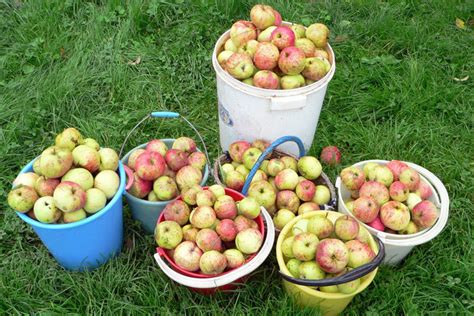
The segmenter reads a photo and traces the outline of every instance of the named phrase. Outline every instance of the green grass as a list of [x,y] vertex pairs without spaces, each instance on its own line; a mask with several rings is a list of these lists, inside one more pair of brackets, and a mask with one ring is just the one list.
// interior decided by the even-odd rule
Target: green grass
[[[92,273],[73,273],[65,271],[55,262],[30,228],[18,218],[5,202],[11,182],[22,167],[53,141],[53,136],[67,126],[76,126],[84,134],[117,149],[132,126],[151,110],[179,111],[196,124],[215,158],[219,151],[215,83],[210,57],[216,38],[236,20],[247,17],[253,1],[157,1],[43,1],[1,0],[0,5],[0,175],[1,210],[0,219],[0,313],[27,313],[52,311],[58,313],[123,313],[262,314],[315,313],[312,309],[299,310],[282,290],[274,253],[253,275],[252,280],[235,294],[203,297],[169,281],[152,260],[154,242],[152,236],[143,236],[137,223],[132,222],[126,206],[125,246],[121,255]],[[343,166],[365,159],[401,159],[420,164],[438,175],[447,187],[451,199],[449,223],[443,233],[434,240],[416,248],[399,267],[382,267],[372,285],[354,299],[346,310],[347,314],[422,314],[430,312],[462,314],[474,313],[473,246],[473,142],[472,25],[463,30],[456,28],[455,18],[470,20],[474,7],[467,1],[341,1],[300,1],[280,0],[273,3],[286,20],[308,24],[314,21],[323,21],[331,27],[331,38],[337,60],[337,71],[329,87],[311,153],[316,155],[324,145],[335,144],[343,150]],[[153,137],[193,136],[192,130],[174,120],[154,120],[147,123],[127,145],[128,149]],[[334,178],[341,167],[324,169]],[[128,65],[138,57],[142,57],[139,65]],[[466,82],[453,80],[470,76]]]

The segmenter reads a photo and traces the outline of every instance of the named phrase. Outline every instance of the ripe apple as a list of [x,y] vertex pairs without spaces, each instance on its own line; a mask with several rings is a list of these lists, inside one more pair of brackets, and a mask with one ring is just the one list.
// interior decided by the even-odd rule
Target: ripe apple
[[237,206],[235,202],[232,197],[225,195],[218,198],[217,199],[214,205],[214,208],[217,218],[221,219],[234,219],[237,215],[238,211],[237,210]]
[[289,210],[285,209],[281,209],[274,215],[273,220],[276,229],[282,230],[285,225],[295,218],[295,213]]
[[[255,71],[255,67],[252,61],[251,57],[244,53],[235,53],[229,57],[226,62],[225,68],[231,76],[237,79],[246,79],[252,76]],[[257,50],[258,52],[258,47]]]
[[283,89],[293,89],[297,88],[302,87],[305,85],[305,81],[303,76],[299,74],[297,75],[286,75],[282,77],[280,81],[281,87]]
[[417,194],[413,193],[409,193],[407,198],[405,202],[405,203],[408,207],[410,211],[412,211],[416,205],[422,201],[422,200]]
[[202,187],[199,185],[195,185],[191,187],[182,191],[182,199],[189,205],[196,205],[196,196],[198,192],[202,191]]
[[100,162],[99,170],[111,170],[115,171],[118,167],[119,161],[118,153],[117,155],[116,151],[110,148],[102,148],[99,150]]
[[146,197],[148,201],[153,202],[158,202],[159,200],[155,193],[152,191],[150,191]]
[[128,163],[127,164],[132,170],[136,170],[135,166],[136,162],[136,160],[141,154],[145,152],[145,150],[141,148],[134,150],[130,155],[128,159]]
[[177,185],[175,181],[171,178],[167,176],[162,176],[160,177],[154,181],[153,186],[153,190],[159,200],[164,201],[170,200],[173,199],[179,195],[179,193]]
[[61,217],[62,213],[54,204],[53,197],[49,196],[45,196],[40,198],[34,203],[34,207],[33,209],[36,220],[37,220],[43,223],[54,223]]
[[398,231],[399,234],[403,234],[405,235],[410,234],[414,234],[420,231],[417,225],[412,221],[410,221],[408,225],[403,229]]
[[237,206],[238,208],[238,214],[246,217],[250,219],[254,219],[258,217],[260,214],[260,206],[258,202],[255,198],[251,197],[247,197],[239,201]]
[[226,242],[234,240],[238,232],[237,228],[234,222],[230,219],[223,219],[218,223],[216,227],[216,231],[219,236],[222,240]]
[[[339,293],[339,289],[338,289],[337,285],[331,285],[329,286],[321,286],[319,287],[319,291],[326,293]],[[335,277],[331,274],[326,274],[326,278],[330,278]]]
[[224,181],[227,187],[229,187],[229,188],[237,191],[241,191],[244,185],[245,181],[245,177],[240,172],[233,170],[232,170],[225,174]]
[[344,294],[351,294],[355,292],[356,292],[360,285],[360,279],[357,279],[352,281],[337,285],[338,291]]
[[244,165],[247,169],[251,170],[255,163],[261,155],[262,153],[262,151],[256,148],[252,147],[248,149],[243,153],[242,160]]
[[360,241],[364,243],[369,244],[370,242],[370,233],[365,229],[359,229],[359,232],[356,238],[356,240]]
[[206,228],[213,226],[216,220],[216,215],[215,211],[211,207],[205,206],[201,206],[196,208],[195,208],[189,219],[192,225],[196,227],[201,229]]
[[183,235],[182,230],[180,226],[177,222],[173,221],[163,221],[156,226],[155,231],[155,240],[160,247],[167,249],[173,249],[182,242]]
[[187,271],[195,271],[199,270],[199,265],[200,259],[203,253],[202,252],[193,241],[184,241],[177,246],[174,251],[173,258],[176,264],[183,269]]
[[271,40],[271,36],[273,32],[277,27],[277,26],[273,25],[275,26],[270,26],[264,30],[259,33],[258,36],[257,41],[261,43],[264,42],[270,42]]
[[410,221],[410,213],[407,206],[397,201],[391,201],[386,203],[381,207],[380,212],[380,218],[383,224],[390,229],[397,231],[406,228]]
[[301,158],[300,158],[297,165],[298,166],[298,170],[301,175],[307,179],[312,180],[314,180],[319,177],[322,171],[322,167],[320,162],[319,161],[319,160],[314,157],[310,156],[305,156]]
[[233,24],[230,30],[230,37],[235,46],[239,47],[248,41],[253,39],[254,41],[257,37],[257,33],[256,28],[250,21],[239,20]]
[[352,213],[356,218],[365,223],[369,223],[375,220],[379,213],[379,207],[375,200],[370,197],[362,196],[354,201],[354,205]]
[[312,200],[314,202],[318,204],[319,205],[323,205],[328,204],[331,198],[331,194],[327,186],[323,185],[317,185],[315,188],[315,194]]
[[193,153],[188,157],[188,164],[202,171],[206,165],[207,161],[205,154],[201,152],[197,151]]
[[250,12],[250,17],[252,22],[259,30],[263,30],[275,24],[275,14],[273,9],[271,6],[258,4],[253,7],[252,8]]
[[389,187],[393,182],[393,175],[390,169],[387,167],[383,165],[379,165],[375,168],[374,173],[375,178],[374,180],[383,184],[387,187]]
[[284,163],[285,167],[285,169],[291,169],[295,171],[296,172],[298,171],[297,162],[298,161],[294,158],[289,156],[284,156],[279,159]]
[[196,238],[196,244],[197,244],[199,248],[205,252],[207,251],[214,250],[220,251],[222,248],[222,242],[218,234],[214,230],[207,228],[203,229],[202,229],[197,233]]
[[275,180],[275,184],[279,190],[295,190],[296,187],[299,181],[298,176],[298,175],[294,170],[290,169],[284,169],[276,175]]
[[79,221],[84,219],[87,217],[87,213],[82,209],[79,209],[79,210],[71,212],[63,213],[62,215],[62,219],[64,223],[71,223]]
[[188,222],[190,214],[190,210],[187,204],[184,202],[180,200],[175,200],[167,204],[163,211],[164,215],[164,219],[167,221],[172,221],[176,222],[180,225],[184,225]]
[[245,141],[237,141],[232,143],[229,147],[229,154],[232,160],[239,163],[242,163],[243,155],[245,151],[251,147],[251,144]]
[[418,173],[414,169],[410,168],[406,168],[400,173],[399,177],[399,181],[405,184],[410,191],[414,191],[416,190],[418,186],[420,181],[420,177]]
[[215,250],[211,250],[206,252],[201,256],[199,264],[201,272],[204,274],[215,275],[219,274],[223,272],[227,266],[227,261],[226,256]]
[[358,167],[351,166],[346,168],[342,170],[340,176],[343,183],[349,190],[357,190],[364,184],[365,180],[365,174],[363,170]]
[[47,178],[43,176],[39,176],[34,185],[34,187],[39,196],[52,196],[55,189],[60,182],[60,180],[59,179]]
[[272,70],[277,66],[280,54],[279,50],[274,44],[267,42],[260,42],[257,47],[253,59],[256,67],[261,70]]
[[334,231],[334,224],[325,216],[320,215],[316,215],[309,219],[307,228],[307,232],[315,234],[319,239],[323,239],[329,237]]
[[44,175],[41,173],[40,164],[41,164],[40,161],[40,157],[36,158],[33,164],[33,169],[34,173],[38,175],[39,176]]
[[276,205],[277,209],[286,209],[291,211],[295,214],[297,212],[300,205],[300,201],[296,193],[290,190],[284,190],[278,192],[276,198]]
[[202,175],[201,171],[196,168],[192,166],[185,166],[179,170],[176,175],[176,183],[177,183],[180,190],[182,191],[195,185],[200,183],[202,180]]
[[298,209],[298,215],[301,215],[310,212],[320,210],[320,209],[319,205],[313,202],[308,202],[301,204]]
[[292,230],[292,234],[295,235],[296,235],[307,232],[307,228],[309,221],[308,219],[300,219],[293,225]]
[[135,162],[135,166],[136,174],[141,178],[145,180],[152,181],[156,180],[158,178],[163,175],[165,168],[165,161],[159,153],[151,151],[146,151],[141,154],[137,158]]
[[349,260],[347,265],[352,268],[356,268],[365,264],[371,262],[376,255],[369,245],[358,240],[351,240],[345,243],[345,244],[349,252]]
[[314,52],[314,57],[320,57],[325,59],[329,61],[329,55],[327,51],[323,49],[317,48],[316,48]]
[[220,197],[225,195],[225,189],[220,185],[216,184],[209,186],[208,190],[211,191],[216,198],[216,199]]
[[150,181],[142,179],[135,173],[134,174],[134,180],[132,185],[128,191],[130,194],[138,198],[142,199],[148,195],[153,188],[153,181]]
[[304,180],[297,183],[295,190],[296,194],[300,200],[307,202],[313,200],[314,197],[315,199],[316,187],[313,182],[312,182],[308,180]]
[[288,47],[294,47],[296,37],[295,34],[292,29],[286,26],[279,26],[272,32],[271,37],[271,43],[275,45],[278,49],[283,50]]
[[335,232],[337,237],[344,241],[348,241],[353,239],[357,237],[359,230],[359,225],[357,221],[357,220],[350,216],[347,215],[337,218],[334,225]]
[[64,148],[72,152],[75,147],[84,143],[83,137],[77,129],[70,127],[72,128],[67,128],[61,133],[57,135],[55,140],[55,144],[57,147]]
[[340,164],[341,158],[341,154],[339,150],[336,146],[327,146],[322,149],[320,156],[321,161],[326,164],[332,166],[334,166]]
[[306,232],[295,235],[293,242],[292,249],[294,257],[299,260],[303,261],[307,261],[314,260],[316,253],[316,251],[319,241],[318,237],[314,234]]
[[92,173],[100,169],[100,157],[99,152],[85,145],[78,145],[72,152],[73,160],[75,165],[86,169]]
[[185,166],[188,165],[188,157],[187,153],[181,150],[177,149],[169,149],[164,156],[163,156],[166,163],[169,167],[172,170],[176,172],[178,171]]
[[233,269],[237,268],[241,266],[245,263],[245,258],[243,254],[238,250],[236,249],[228,249],[223,252],[223,254],[226,258],[227,262],[227,267],[231,269]]
[[281,160],[277,158],[273,158],[268,161],[268,164],[266,168],[266,172],[269,175],[274,177],[275,176],[281,171],[285,169],[285,165]]
[[92,138],[87,138],[83,140],[83,145],[85,145],[97,151],[99,151],[100,147],[99,143],[96,140]]
[[221,67],[225,69],[225,66],[226,62],[234,52],[229,50],[225,50],[221,52],[220,52],[217,58],[218,62],[221,66]]
[[257,223],[256,222],[245,217],[241,215],[238,215],[234,220],[234,222],[239,232],[244,230],[248,228],[253,228],[257,229],[258,227]]
[[352,213],[354,206],[354,200],[348,200],[350,201],[346,201],[345,204],[346,208]]
[[94,179],[92,175],[87,169],[83,168],[73,168],[68,171],[61,179],[61,181],[69,181],[74,182],[80,185],[83,190],[85,191],[93,187],[94,181]]
[[35,185],[37,181],[40,176],[33,172],[25,172],[27,173],[23,173],[17,176],[13,182],[13,187],[15,187],[21,185],[33,187],[35,187]]
[[252,182],[249,189],[248,196],[255,198],[260,205],[264,207],[268,210],[275,204],[276,200],[276,194],[272,186],[269,182],[262,180],[258,181]]
[[96,176],[94,180],[94,187],[99,189],[103,191],[108,199],[110,199],[114,196],[118,189],[120,184],[120,179],[118,175],[115,171],[109,170],[104,170],[99,172]]
[[29,186],[19,185],[9,192],[7,199],[9,206],[18,212],[25,213],[29,211],[33,208],[35,203],[39,199],[38,195],[34,189],[34,188]]
[[305,65],[303,70],[302,71],[303,76],[304,76],[309,79],[316,81],[322,79],[328,72],[330,68],[330,65],[328,61],[319,57],[310,57],[305,59]]
[[293,236],[286,238],[283,242],[281,248],[283,255],[288,258],[294,258],[293,250],[292,249],[295,236]]
[[333,238],[321,240],[317,246],[316,255],[316,262],[318,263],[322,270],[328,273],[338,273],[344,270],[347,265],[349,261],[349,252],[345,244],[341,240]]
[[299,259],[290,259],[286,264],[287,267],[293,277],[298,278],[300,277],[299,268],[301,264],[301,261],[297,260]]
[[250,40],[241,46],[240,46],[237,51],[238,53],[242,53],[246,54],[251,58],[253,58],[255,54],[257,47],[259,43],[257,40]]
[[183,239],[187,241],[191,241],[195,242],[197,234],[199,231],[200,230],[194,227],[190,224],[188,224],[182,227],[183,236]]
[[292,27],[291,28],[294,33],[296,37],[296,39],[304,39],[305,37],[306,28],[302,25],[298,24],[294,24],[290,26]]
[[208,206],[212,207],[216,201],[216,198],[212,192],[208,190],[202,190],[196,194],[196,204],[199,206]]
[[420,180],[417,188],[415,192],[415,194],[419,195],[421,199],[425,200],[432,196],[432,191],[431,187],[425,182],[426,181]]
[[252,228],[248,228],[243,230],[238,233],[235,239],[236,248],[244,254],[252,254],[258,252],[263,242],[263,237],[261,233],[256,229]]
[[415,224],[422,229],[424,228],[428,228],[433,226],[437,220],[439,216],[439,212],[435,205],[429,200],[425,200],[420,202],[413,208],[412,212],[412,219]]
[[363,166],[363,170],[365,174],[366,178],[366,180],[369,180],[374,181],[375,179],[375,170],[379,165],[378,163],[372,162],[368,162]]
[[409,166],[405,163],[401,161],[397,160],[391,160],[391,161],[387,163],[386,167],[388,167],[391,171],[392,172],[394,181],[398,181],[400,173]]
[[85,204],[86,200],[86,194],[84,190],[77,184],[73,182],[68,181],[64,181],[59,184],[54,191],[53,195],[54,201],[55,206],[64,212],[72,212],[83,208]]
[[150,151],[157,152],[163,156],[164,157],[168,149],[168,147],[162,140],[156,139],[152,139],[154,140],[149,141],[146,146],[146,151]]
[[305,68],[305,61],[306,57],[304,52],[302,49],[292,46],[284,48],[281,52],[278,61],[278,66],[282,72],[288,75],[296,75],[302,72]]
[[376,203],[380,206],[384,204],[390,200],[389,190],[388,190],[386,186],[379,182],[375,181],[367,181],[360,187],[359,194],[360,197],[370,197],[374,199]]
[[268,89],[278,89],[279,87],[279,79],[277,75],[273,72],[269,70],[260,70],[254,75],[253,80],[254,86],[261,88]]
[[179,137],[173,142],[172,149],[174,149],[182,151],[188,154],[190,154],[196,152],[197,148],[196,144],[195,144],[194,140],[188,137]]
[[277,10],[273,9],[274,14],[275,16],[275,20],[274,25],[276,26],[280,26],[282,23],[282,19],[281,15]]
[[409,191],[405,184],[399,181],[396,181],[391,184],[389,188],[389,192],[390,198],[396,201],[403,202],[407,200],[409,193]]
[[107,199],[104,193],[100,190],[96,188],[91,188],[86,191],[86,200],[85,204],[83,208],[87,213],[92,214],[93,214],[104,208],[106,204],[107,200]]
[[383,232],[385,230],[385,226],[382,222],[380,218],[380,216],[377,216],[374,221],[368,223],[368,225],[373,228]]
[[313,261],[308,261],[310,262],[302,262],[299,266],[299,278],[304,279],[308,279],[317,280],[324,279],[326,274],[325,273],[321,268],[318,263],[317,263]]
[[225,42],[224,47],[224,48],[226,51],[237,52],[238,47],[235,45],[231,38],[230,38]]
[[71,167],[73,163],[73,156],[71,152],[67,149],[54,146],[48,148],[43,151],[40,157],[40,166],[41,174],[48,178],[58,178],[64,175]]
[[315,45],[316,47],[321,48],[325,48],[327,44],[329,35],[329,29],[324,24],[318,23],[317,23],[310,25],[306,30],[306,38],[310,39]]

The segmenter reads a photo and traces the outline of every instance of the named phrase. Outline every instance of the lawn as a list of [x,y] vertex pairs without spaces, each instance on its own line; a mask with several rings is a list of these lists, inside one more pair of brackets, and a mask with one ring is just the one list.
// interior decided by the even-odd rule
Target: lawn
[[[154,241],[152,236],[143,236],[138,224],[131,220],[129,210],[125,207],[125,240],[123,252],[115,259],[95,271],[88,273],[68,273],[58,265],[30,228],[7,206],[6,198],[11,182],[22,167],[52,143],[54,135],[67,126],[73,126],[104,144],[119,149],[126,134],[142,117],[154,110],[176,110],[192,121],[203,135],[213,158],[219,154],[215,78],[210,57],[215,40],[236,20],[246,18],[254,1],[187,1],[183,0],[117,1],[44,1],[2,0],[0,4],[0,173],[1,210],[0,215],[0,314],[44,312],[67,313],[260,314],[314,313],[315,310],[297,308],[282,289],[274,253],[254,274],[250,282],[234,294],[203,297],[171,282],[153,262]],[[338,145],[343,151],[343,166],[324,169],[334,179],[341,167],[366,159],[402,159],[419,164],[435,173],[445,183],[451,199],[450,219],[446,228],[435,240],[417,247],[400,266],[381,268],[373,284],[354,299],[346,310],[348,314],[422,314],[431,312],[461,314],[474,313],[473,196],[473,69],[472,2],[465,1],[306,1],[279,0],[272,2],[286,20],[307,24],[318,20],[329,25],[337,62],[336,73],[329,86],[311,152],[318,155],[323,145]],[[192,130],[175,120],[149,120],[126,145],[128,149],[153,137],[194,136]],[[466,21],[465,29],[455,26],[456,17]]]

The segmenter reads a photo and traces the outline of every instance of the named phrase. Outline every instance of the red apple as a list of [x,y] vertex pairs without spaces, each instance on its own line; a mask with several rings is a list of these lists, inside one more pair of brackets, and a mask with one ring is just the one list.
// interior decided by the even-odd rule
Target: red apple
[[296,186],[295,192],[299,199],[306,202],[310,201],[314,198],[316,191],[316,187],[312,181],[306,180],[304,180],[299,182]]
[[254,41],[257,37],[257,33],[256,28],[251,22],[243,20],[239,20],[233,24],[230,30],[230,37],[235,46],[238,47],[242,45],[248,41],[254,39]]
[[196,242],[199,248],[205,252],[208,251],[212,250],[221,251],[222,249],[222,242],[218,235],[214,230],[207,228],[203,229],[202,229],[197,233],[196,238]]
[[177,222],[181,226],[186,224],[187,223],[189,219],[190,211],[188,205],[184,202],[180,200],[174,200],[166,205],[165,209],[163,211],[164,213],[164,217],[166,221],[173,221]]
[[268,70],[260,70],[254,75],[253,80],[254,86],[261,88],[268,89],[278,89],[279,87],[279,79],[277,75],[273,72]]
[[366,181],[360,188],[359,192],[359,196],[370,197],[374,199],[376,203],[380,206],[389,201],[390,198],[389,191],[382,183],[375,181]]
[[343,183],[346,187],[347,189],[352,190],[357,190],[364,184],[365,180],[365,175],[362,169],[352,166],[346,168],[342,170],[340,176]]
[[389,194],[392,199],[396,201],[402,202],[406,201],[408,197],[409,191],[405,184],[399,181],[394,181],[390,186],[389,190]]
[[229,148],[229,154],[231,158],[234,162],[242,163],[243,155],[245,151],[251,147],[251,144],[245,141],[236,141],[231,144]]
[[278,26],[272,33],[271,38],[271,42],[281,50],[291,46],[294,46],[296,37],[295,34],[292,29],[286,26]]
[[274,44],[267,42],[260,42],[257,48],[253,58],[256,67],[261,70],[272,70],[277,66],[280,54],[279,50]]
[[380,218],[382,222],[386,227],[395,231],[401,230],[407,227],[410,221],[410,212],[408,209],[408,207],[401,203],[396,201],[390,201],[381,206],[380,212]]
[[222,240],[226,242],[234,240],[238,232],[237,228],[234,222],[230,219],[223,219],[217,224],[216,229],[217,234],[219,235]]
[[415,192],[415,194],[419,195],[421,199],[425,200],[432,196],[432,191],[431,187],[425,182],[426,181],[420,180],[417,188]]
[[361,196],[356,200],[354,202],[354,206],[352,212],[356,218],[365,223],[369,223],[375,220],[379,213],[379,207],[374,199],[370,197]]
[[167,145],[161,140],[157,139],[152,139],[146,146],[146,150],[148,151],[152,151],[157,152],[163,156],[164,157],[168,149]]
[[220,220],[227,219],[234,219],[237,215],[238,211],[237,206],[235,202],[232,197],[225,195],[218,198],[217,199],[214,205],[214,208],[217,218],[222,219]]
[[339,150],[336,146],[327,146],[322,149],[320,157],[321,161],[328,165],[334,166],[340,164],[341,158],[341,154]]
[[429,200],[424,200],[416,205],[413,209],[411,213],[412,213],[412,219],[415,224],[419,227],[423,229],[424,228],[428,228],[433,226],[437,220],[439,216],[439,212],[435,205]]
[[332,238],[321,240],[317,246],[316,255],[316,260],[319,265],[321,269],[328,273],[338,273],[344,270],[347,265],[349,261],[349,252],[345,244],[341,240]]
[[418,186],[420,181],[420,177],[418,173],[414,169],[410,168],[406,168],[400,173],[399,177],[399,181],[405,184],[410,191],[414,191],[416,190]]
[[400,173],[406,168],[408,168],[408,165],[405,163],[398,160],[391,160],[391,161],[387,163],[386,168],[387,166],[390,170],[392,172],[394,181],[398,181]]
[[152,181],[160,177],[163,173],[165,169],[165,161],[160,153],[154,152],[149,152],[145,151],[137,157],[135,164],[136,174],[141,178],[145,180]]
[[278,65],[282,72],[289,75],[296,75],[302,72],[305,67],[306,59],[304,51],[299,48],[292,46],[283,49],[278,60]]

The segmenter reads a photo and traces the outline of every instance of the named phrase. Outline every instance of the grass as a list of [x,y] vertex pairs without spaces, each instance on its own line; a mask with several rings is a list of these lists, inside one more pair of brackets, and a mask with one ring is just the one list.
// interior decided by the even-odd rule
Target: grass
[[[124,250],[119,256],[94,272],[74,273],[64,271],[52,258],[31,229],[5,203],[11,182],[22,167],[53,141],[53,136],[67,126],[76,126],[84,134],[117,149],[132,126],[150,111],[167,109],[180,112],[190,119],[202,133],[213,158],[219,154],[215,83],[210,57],[214,42],[235,20],[247,17],[253,1],[187,1],[181,0],[157,1],[41,1],[1,0],[0,5],[0,139],[1,212],[0,217],[0,312],[9,314],[41,312],[69,313],[254,314],[315,313],[310,309],[298,309],[282,290],[274,253],[254,274],[251,281],[234,294],[203,297],[169,281],[152,260],[154,238],[143,235],[125,207],[126,224]],[[467,1],[299,1],[279,0],[272,2],[286,20],[307,24],[316,21],[326,22],[332,30],[331,40],[337,59],[337,71],[329,87],[311,153],[318,154],[323,145],[334,144],[343,149],[343,166],[365,159],[402,159],[422,165],[439,176],[446,186],[451,198],[450,219],[446,228],[435,240],[417,247],[400,266],[381,268],[373,284],[354,299],[346,310],[347,314],[414,314],[437,313],[467,314],[474,312],[472,220],[473,204],[473,95],[472,22],[463,31],[455,26],[455,18],[472,21],[473,6]],[[128,149],[153,137],[174,137],[192,134],[192,130],[173,120],[156,120],[147,122],[127,145]],[[324,169],[334,178],[342,167]],[[142,61],[136,65],[127,64],[139,57]],[[468,76],[466,81],[454,80]]]

